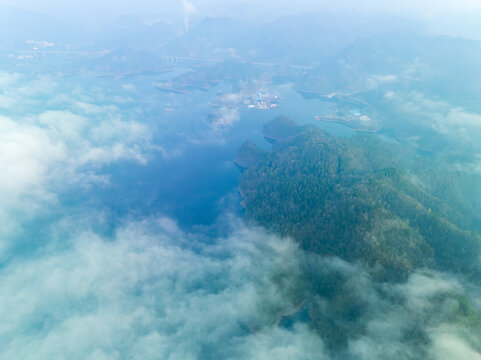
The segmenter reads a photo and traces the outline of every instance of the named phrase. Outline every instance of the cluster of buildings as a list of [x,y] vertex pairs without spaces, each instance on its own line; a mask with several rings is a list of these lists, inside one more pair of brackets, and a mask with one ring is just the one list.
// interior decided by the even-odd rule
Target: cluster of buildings
[[269,91],[264,90],[260,90],[256,92],[256,94],[255,99],[253,99],[249,101],[247,101],[249,109],[250,108],[255,108],[263,110],[266,110],[272,108],[278,107],[281,99],[281,97],[277,95],[273,95],[268,92]]

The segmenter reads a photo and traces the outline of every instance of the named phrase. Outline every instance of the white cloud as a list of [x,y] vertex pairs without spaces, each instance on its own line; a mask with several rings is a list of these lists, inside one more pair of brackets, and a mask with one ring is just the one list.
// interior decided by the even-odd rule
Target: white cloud
[[281,328],[277,327],[270,331],[258,333],[254,336],[248,337],[244,347],[247,349],[247,359],[270,360],[289,360],[293,359],[304,360],[326,360],[330,358],[324,349],[324,345],[320,337],[305,324],[297,324],[291,329]]
[[[65,95],[54,75],[29,78],[16,74],[10,74],[3,72],[0,76],[0,83],[4,85],[0,90],[0,105],[8,115],[0,117],[0,165],[2,172],[0,179],[0,196],[2,200],[0,207],[0,235],[15,234],[23,220],[37,216],[42,208],[55,206],[58,193],[69,188],[84,187],[93,183],[105,185],[109,177],[96,172],[103,166],[122,160],[129,160],[145,164],[151,147],[151,136],[146,126],[132,120],[124,120],[121,111],[115,106],[108,103],[97,104],[91,98],[95,93],[87,94],[87,90],[79,88],[71,89],[70,94]],[[0,243],[0,255],[7,245],[5,236]]]
[[211,113],[211,119],[213,127],[224,128],[228,128],[234,125],[234,123],[240,120],[240,114],[239,110],[235,107],[220,107]]
[[396,93],[391,91],[384,95],[387,100],[392,102],[397,107],[396,111],[401,111],[406,119],[407,124],[418,127],[422,126],[448,136],[453,139],[464,140],[475,143],[478,143],[477,139],[481,133],[481,115],[467,110],[459,106],[454,106],[444,101],[428,99],[424,94],[413,92],[408,94]]
[[448,331],[445,330],[436,332],[433,336],[433,344],[429,354],[436,360],[449,360],[453,359],[464,360],[481,360],[481,354],[477,352],[466,343],[466,341],[455,335],[457,329],[451,329]]
[[21,76],[20,74],[16,73],[10,73],[3,71],[1,72],[0,73],[0,88],[5,88],[13,85],[17,83]]
[[193,15],[197,12],[197,10],[193,3],[190,2],[186,0],[182,0],[183,10],[185,16],[189,17]]
[[0,358],[7,359],[67,358],[72,359],[103,358],[157,359],[242,358],[271,359],[318,359],[323,350],[322,341],[304,324],[291,329],[276,329],[275,325],[281,313],[287,313],[298,305],[295,288],[301,272],[295,244],[288,240],[282,240],[258,230],[238,229],[229,238],[219,239],[217,244],[196,246],[197,251],[184,246],[194,240],[183,234],[170,219],[161,219],[129,224],[119,231],[112,241],[87,232],[70,239],[64,239],[60,249],[50,247],[44,254],[32,259],[18,260],[0,271],[0,343]]
[[[477,359],[481,355],[473,345],[478,341],[468,341],[479,337],[474,333],[470,334],[470,327],[463,327],[462,323],[452,323],[456,296],[464,294],[463,287],[457,279],[449,275],[434,273],[415,273],[405,283],[394,285],[383,286],[383,292],[390,294],[397,301],[392,302],[380,297],[371,303],[371,313],[367,315],[366,332],[357,339],[352,339],[349,344],[349,353],[352,357],[366,360],[379,359],[415,358],[430,355],[432,359]],[[413,340],[408,340],[411,335]]]
[[[19,257],[0,270],[0,357],[7,359],[65,358],[74,359],[200,359],[207,358],[277,360],[290,359],[317,360],[330,359],[322,336],[315,327],[337,326],[345,321],[345,310],[354,304],[341,301],[348,298],[363,305],[357,318],[347,322],[348,326],[365,327],[360,335],[351,335],[345,357],[360,359],[413,358],[429,353],[434,360],[458,354],[457,358],[476,359],[479,354],[468,338],[456,329],[439,322],[455,294],[463,293],[463,288],[455,278],[437,273],[416,273],[407,282],[399,284],[381,284],[373,282],[362,268],[334,258],[325,258],[303,254],[292,241],[271,235],[260,229],[248,229],[238,224],[227,237],[206,240],[183,232],[169,217],[127,223],[110,239],[85,230],[89,226],[77,219],[64,220],[59,233],[72,233],[49,245],[32,257]],[[289,328],[277,325],[282,317],[295,312],[304,303],[313,322],[294,322]],[[411,343],[405,337],[414,329],[425,334],[427,342]],[[438,302],[446,294],[447,302]],[[327,319],[335,319],[334,323],[323,322]]]
[[454,279],[450,279],[446,277],[441,278],[438,276],[429,276],[418,274],[413,274],[407,282],[399,287],[403,293],[407,300],[407,306],[417,311],[425,310],[433,306],[431,298],[437,294],[443,292],[455,292],[459,293],[462,292],[462,286]]
[[[16,216],[21,212],[33,215],[38,209],[41,203],[52,200],[52,196],[46,189],[49,173],[53,165],[66,159],[65,147],[60,143],[55,143],[44,130],[38,127],[27,125],[21,125],[5,117],[0,117],[0,167],[3,173],[0,177],[0,193],[2,200],[0,207],[1,218],[0,223],[0,234],[4,235],[16,229]],[[0,255],[6,244],[0,243]]]
[[[2,169],[0,180],[0,192],[2,199],[0,210],[5,212],[23,209],[34,211],[42,200],[54,198],[58,190],[76,184],[80,181],[95,180],[92,176],[92,169],[123,159],[130,159],[144,164],[147,160],[145,153],[149,140],[146,128],[138,123],[116,120],[106,120],[94,124],[89,118],[66,111],[48,111],[35,116],[15,121],[6,117],[0,117],[0,165]],[[0,222],[5,227],[4,221]]]

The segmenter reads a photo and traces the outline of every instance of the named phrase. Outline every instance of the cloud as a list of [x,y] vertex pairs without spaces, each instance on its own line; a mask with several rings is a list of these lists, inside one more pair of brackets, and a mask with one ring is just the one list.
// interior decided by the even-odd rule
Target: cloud
[[370,76],[365,79],[365,89],[373,90],[378,88],[378,87],[383,85],[388,84],[394,83],[398,81],[398,77],[396,75],[390,74],[383,75],[379,74],[375,74]]
[[326,360],[330,358],[325,349],[322,339],[305,324],[296,324],[292,329],[288,329],[277,327],[268,332],[262,332],[255,335],[247,337],[244,347],[246,349],[244,357],[249,359],[272,360],[287,360],[294,359],[311,360],[315,359]]
[[403,284],[383,286],[383,293],[388,296],[378,298],[370,305],[375,305],[366,313],[365,333],[357,339],[351,339],[349,343],[349,355],[357,359],[416,358],[423,356],[434,359],[463,358],[477,359],[480,355],[479,340],[475,330],[471,329],[464,323],[453,322],[458,296],[464,296],[464,288],[459,280],[447,274],[431,273],[415,273]]
[[[258,228],[246,228],[241,222],[231,223],[230,235],[214,239],[183,232],[172,219],[159,217],[138,221],[125,221],[112,237],[105,237],[88,230],[85,221],[66,219],[55,230],[63,237],[31,257],[18,258],[0,270],[0,343],[0,358],[5,359],[67,358],[72,359],[256,359],[263,360],[286,359],[324,360],[346,358],[354,359],[419,358],[446,359],[456,353],[456,358],[477,359],[481,354],[463,330],[445,321],[455,295],[464,292],[461,281],[445,274],[416,273],[407,282],[399,284],[381,284],[373,282],[363,268],[335,258],[325,258],[301,252],[293,241],[280,238]],[[331,347],[332,336],[347,333],[347,344]],[[307,308],[308,320],[298,317]]]
[[0,331],[0,356],[5,359],[67,358],[72,359],[122,358],[143,359],[255,358],[260,359],[286,359],[290,356],[300,359],[317,359],[323,350],[322,340],[306,325],[298,325],[291,329],[282,329],[274,327],[282,313],[290,313],[298,304],[297,285],[301,273],[297,248],[290,240],[283,240],[256,229],[236,228],[229,237],[219,239],[213,245],[204,245],[180,231],[170,219],[161,218],[125,224],[112,239],[106,239],[90,232],[82,231],[77,235],[62,240],[60,248],[50,247],[40,256],[16,261],[0,271],[0,316],[2,323]]
[[399,93],[388,92],[385,97],[390,100],[396,102],[404,112],[417,115],[413,120],[418,125],[423,125],[444,134],[451,134],[454,136],[466,136],[468,129],[477,131],[481,130],[481,115],[468,111],[462,107],[458,106],[454,106],[445,101],[437,100],[432,100],[428,98],[422,93],[414,92],[407,95]]
[[184,16],[190,17],[190,16],[194,15],[197,11],[196,7],[190,2],[186,0],[182,0],[182,1]]
[[[0,179],[0,192],[2,200],[0,207],[1,218],[0,223],[0,234],[4,236],[9,233],[13,233],[17,228],[18,212],[33,216],[38,210],[41,203],[52,201],[52,196],[46,189],[50,171],[54,164],[66,159],[65,148],[60,144],[53,142],[43,130],[37,127],[29,125],[21,125],[5,117],[0,117],[0,165],[2,172]],[[0,241],[0,255],[5,244]]]
[[10,73],[3,71],[1,72],[0,73],[0,88],[7,88],[5,87],[11,86],[16,83],[20,77],[20,74],[18,73]]
[[[145,150],[148,145],[149,137],[145,127],[138,123],[114,119],[92,123],[90,118],[67,111],[47,111],[38,115],[15,121],[7,117],[0,117],[0,163],[4,176],[0,177],[0,191],[3,199],[0,210],[16,208],[35,209],[34,205],[40,200],[54,197],[57,189],[77,183],[81,179],[87,179],[81,175],[101,166],[124,159],[130,159],[142,163],[146,162]],[[25,201],[31,202],[31,206],[25,206]]]
[[236,107],[219,107],[210,113],[211,123],[214,127],[219,128],[228,128],[233,126],[235,122],[240,121],[240,110]]
[[[183,232],[172,219],[162,217],[140,221],[113,220],[118,225],[112,237],[93,231],[88,219],[73,216],[48,225],[47,241],[30,252],[14,254],[0,267],[0,359],[68,358],[73,359],[310,359],[463,358],[479,358],[479,333],[448,321],[459,296],[466,296],[466,284],[451,275],[426,272],[415,273],[404,284],[375,283],[361,265],[304,253],[291,240],[280,238],[260,229],[237,225],[224,237],[216,238]],[[20,226],[24,217],[37,217],[55,206],[59,213],[65,210],[57,197],[60,192],[74,193],[82,186],[94,183],[106,185],[109,177],[101,171],[102,167],[123,160],[145,163],[152,148],[150,131],[145,125],[123,114],[121,103],[130,101],[122,96],[107,96],[97,89],[76,88],[68,95],[58,95],[63,85],[53,77],[38,77],[33,80],[3,74],[3,82],[16,86],[5,90],[5,106],[11,113],[0,118],[0,167],[4,170],[0,182],[0,235],[11,234],[21,238]],[[425,126],[443,125],[455,131],[461,126],[477,127],[477,118],[466,115],[464,110],[426,99],[420,96],[405,104],[407,111],[426,111]],[[240,118],[237,108],[232,106],[243,98],[239,93],[222,96],[210,131],[215,132],[231,125]],[[91,213],[92,218],[102,218],[102,213]],[[394,79],[375,79],[381,83]]]
[[481,354],[473,350],[464,340],[453,334],[454,331],[448,332],[441,331],[433,336],[433,344],[430,350],[430,354],[434,359],[441,360],[447,360],[455,358],[461,360],[481,360]]
[[385,127],[395,129],[396,134],[399,138],[434,154],[440,159],[444,157],[448,160],[445,167],[446,171],[459,171],[471,175],[481,175],[481,148],[479,140],[481,136],[481,114],[467,109],[461,106],[454,105],[445,100],[433,99],[420,92],[387,91],[384,95],[387,104],[393,107],[389,111],[391,116],[385,116],[383,122]]
[[0,105],[5,115],[0,116],[0,165],[2,172],[0,179],[0,196],[2,200],[0,207],[0,256],[8,247],[8,236],[15,236],[25,220],[36,218],[42,209],[51,209],[58,206],[57,198],[60,193],[96,184],[103,186],[108,183],[108,176],[101,172],[102,167],[120,161],[132,161],[145,164],[154,148],[151,144],[151,135],[146,126],[135,120],[125,119],[120,109],[110,103],[97,103],[91,98],[94,93],[82,88],[69,89],[68,93],[62,88],[54,75],[36,76],[31,79],[21,75],[2,72],[0,76],[0,83],[5,85],[0,91]]
[[[478,140],[481,135],[481,115],[460,106],[453,105],[446,101],[430,99],[423,94],[418,92],[405,93],[389,91],[383,96],[392,107],[391,112],[392,118],[385,117],[385,126],[394,128],[401,138],[411,139],[415,145],[431,147],[430,150],[440,155],[450,155],[463,153],[466,161],[472,161],[476,159],[469,159],[470,155],[481,154],[481,148]],[[462,164],[461,167],[466,168],[479,166],[477,162],[473,164]],[[411,136],[415,131],[416,137]]]
[[190,31],[189,30],[189,20],[196,12],[197,11],[194,5],[190,2],[186,0],[182,0],[184,17],[184,23],[186,32]]

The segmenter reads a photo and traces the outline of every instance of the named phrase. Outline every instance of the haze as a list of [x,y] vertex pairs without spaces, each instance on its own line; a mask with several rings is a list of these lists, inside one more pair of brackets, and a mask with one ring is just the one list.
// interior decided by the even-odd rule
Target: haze
[[479,1],[275,1],[233,0],[119,1],[0,0],[0,359],[137,360],[240,360],[422,360],[481,359],[481,30]]

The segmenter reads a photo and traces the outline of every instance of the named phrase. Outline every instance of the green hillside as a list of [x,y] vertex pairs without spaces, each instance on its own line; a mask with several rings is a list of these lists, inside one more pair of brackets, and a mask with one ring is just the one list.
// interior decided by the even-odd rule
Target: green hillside
[[[448,270],[473,275],[478,274],[478,257],[481,239],[474,228],[479,215],[462,196],[457,184],[450,175],[427,164],[433,162],[424,160],[407,146],[384,141],[375,136],[356,136],[346,139],[333,138],[316,127],[308,126],[296,128],[292,136],[278,138],[270,153],[262,153],[251,144],[242,148],[242,156],[247,158],[246,149],[256,154],[249,159],[256,159],[241,176],[240,189],[245,206],[247,219],[282,235],[293,237],[304,249],[319,254],[339,257],[350,262],[360,261],[368,267],[373,275],[380,280],[403,280],[416,269],[425,268]],[[284,132],[286,119],[280,118],[266,126],[273,132],[278,121]],[[452,187],[444,198],[437,196],[447,185]],[[460,193],[459,198],[453,199],[452,193]]]

